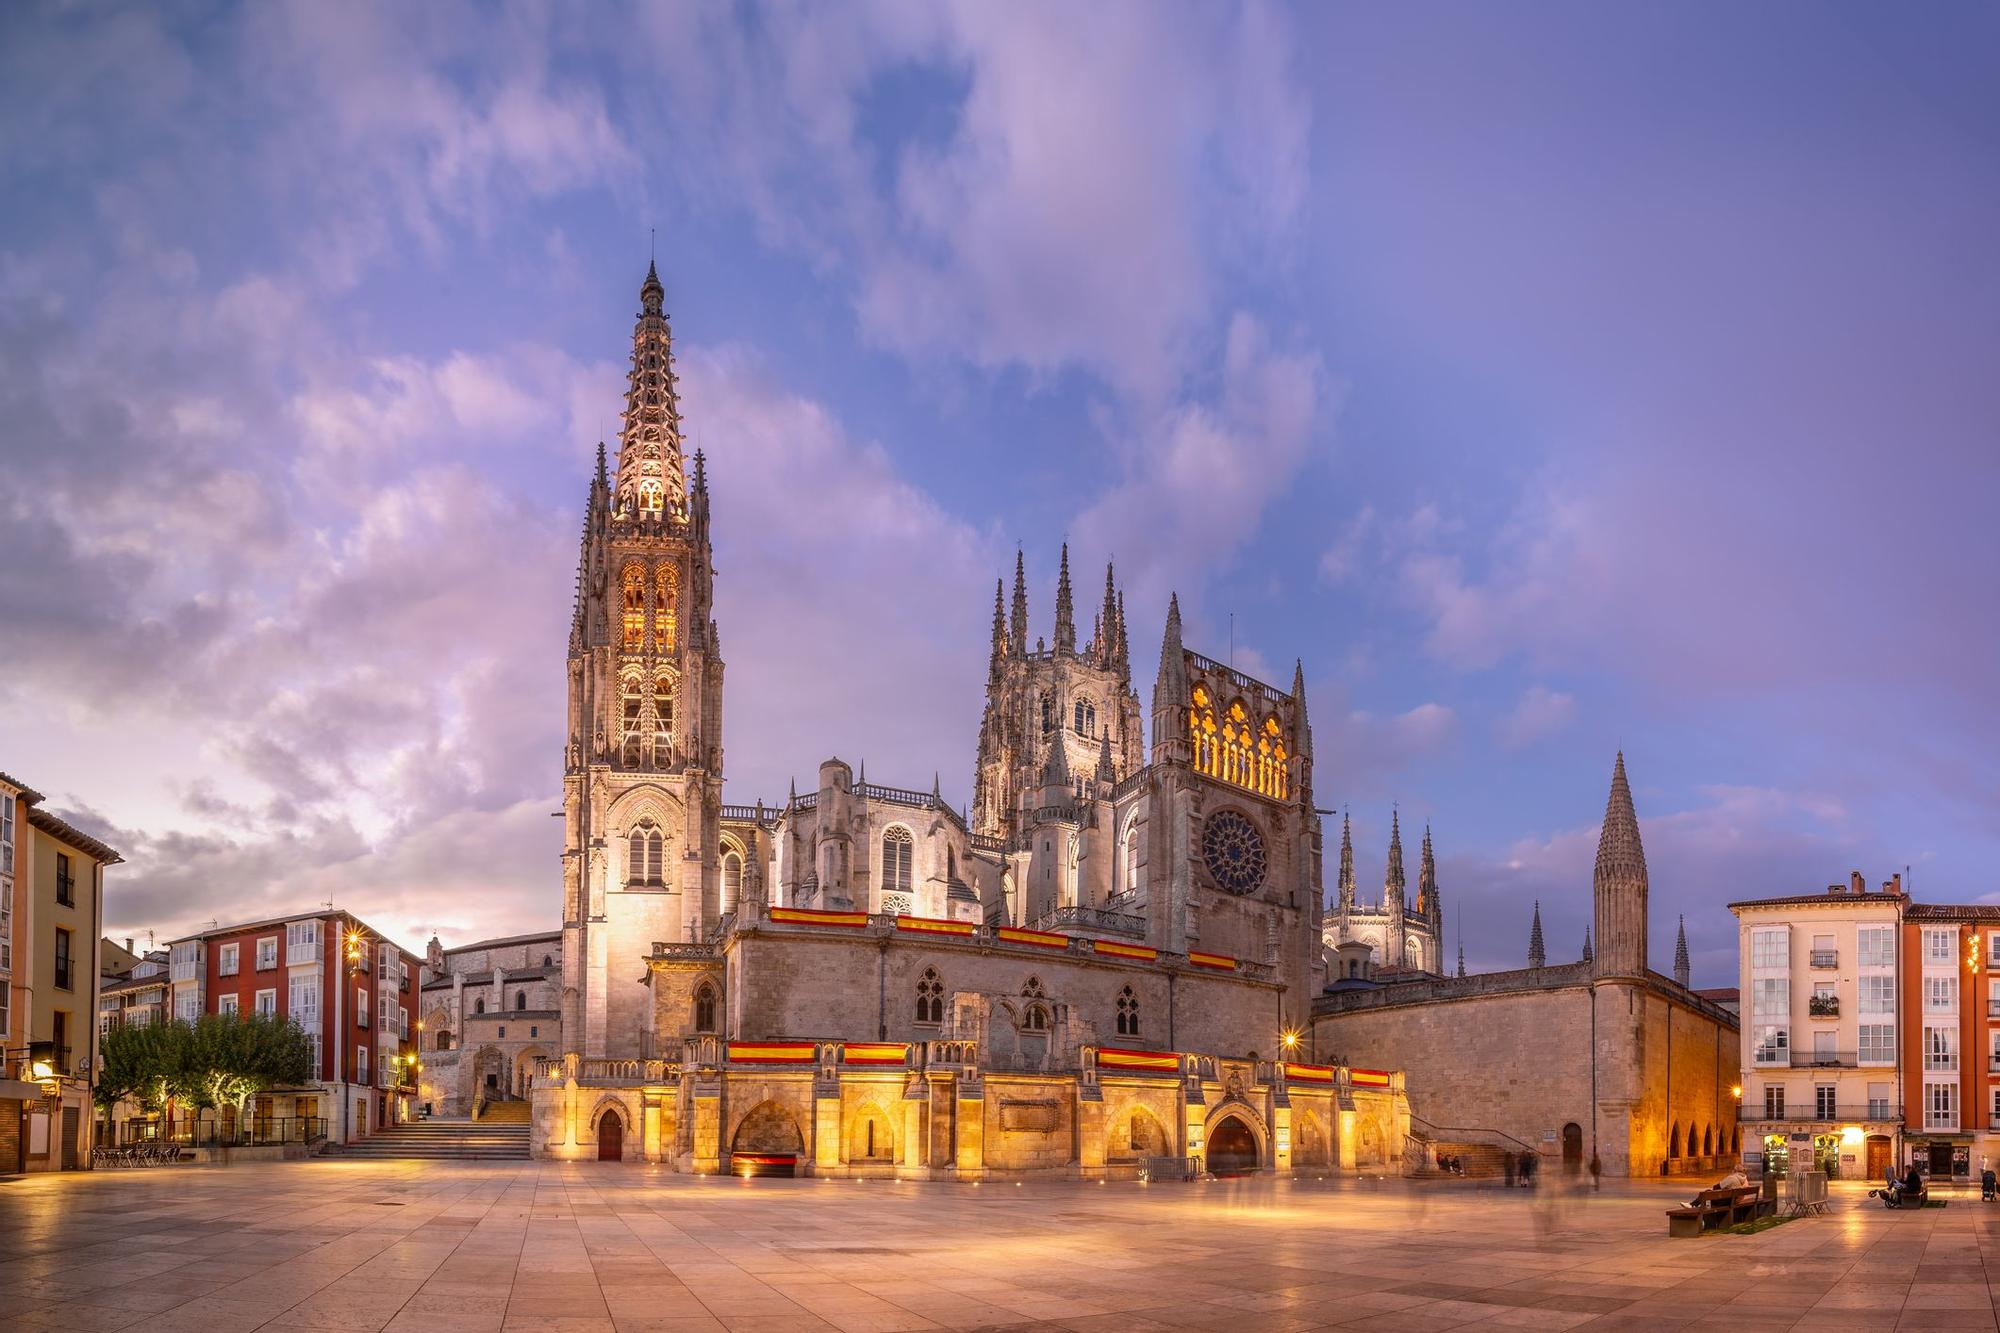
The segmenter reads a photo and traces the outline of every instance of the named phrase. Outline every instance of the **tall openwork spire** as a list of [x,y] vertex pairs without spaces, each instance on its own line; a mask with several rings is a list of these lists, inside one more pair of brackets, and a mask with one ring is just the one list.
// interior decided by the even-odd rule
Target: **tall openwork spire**
[[1399,812],[1392,811],[1392,829],[1389,847],[1384,900],[1385,906],[1391,913],[1400,915],[1404,911],[1406,881],[1400,837]]
[[1648,876],[1637,820],[1621,750],[1616,759],[1594,868],[1593,899],[1597,951],[1593,963],[1594,976],[1643,977],[1647,971]]
[[1061,550],[1059,577],[1056,597],[1054,647],[1057,652],[1075,653],[1076,648],[1076,632],[1074,618],[1073,597],[1066,541]]
[[670,327],[664,311],[664,289],[652,264],[641,288],[642,309],[635,327],[618,456],[614,506],[626,515],[654,519],[679,516],[685,512],[687,496]]
[[1097,666],[1102,669],[1116,670],[1117,622],[1118,608],[1114,567],[1107,562],[1104,599],[1097,617],[1099,628],[1094,644]]
[[1593,962],[1594,950],[1590,923],[1586,923],[1582,955],[1582,962]]
[[1683,989],[1688,988],[1691,970],[1690,958],[1685,929],[1685,919],[1683,914],[1679,920],[1674,965],[1675,980]]
[[1130,657],[1124,596],[1121,590],[1117,595],[1115,645],[1112,667],[1119,675],[1121,682],[1130,686]]
[[1012,598],[1010,629],[1010,648],[1014,657],[1024,657],[1027,651],[1028,609],[1023,553],[1018,548]]
[[1535,900],[1528,953],[1528,967],[1538,969],[1544,967],[1546,960],[1542,922],[1539,910],[1539,901]]
[[1343,819],[1337,892],[1339,912],[1344,915],[1352,913],[1355,906],[1356,891],[1353,847],[1351,837],[1351,823],[1347,813],[1343,811]]
[[1421,849],[1419,880],[1416,911],[1419,916],[1432,917],[1438,910],[1436,872],[1430,829],[1426,822]]
[[1007,651],[1006,627],[1003,612],[1003,581],[997,578],[992,623],[992,639],[989,670],[990,680],[997,681],[1002,673],[1002,663]]
[[1462,979],[1467,975],[1464,950],[1461,942],[1458,947],[1457,966],[1456,976]]

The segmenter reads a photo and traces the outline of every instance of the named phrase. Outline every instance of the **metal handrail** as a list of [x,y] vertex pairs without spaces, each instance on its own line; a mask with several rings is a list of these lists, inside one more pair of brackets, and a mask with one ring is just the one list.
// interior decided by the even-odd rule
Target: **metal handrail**
[[[1488,1128],[1445,1126],[1438,1126],[1413,1113],[1410,1117],[1411,1129],[1410,1136],[1426,1142],[1435,1142],[1447,1136],[1457,1134],[1484,1134],[1504,1139],[1523,1150],[1539,1154],[1539,1149],[1505,1132]],[[1417,1126],[1422,1126],[1428,1133],[1419,1132]]]

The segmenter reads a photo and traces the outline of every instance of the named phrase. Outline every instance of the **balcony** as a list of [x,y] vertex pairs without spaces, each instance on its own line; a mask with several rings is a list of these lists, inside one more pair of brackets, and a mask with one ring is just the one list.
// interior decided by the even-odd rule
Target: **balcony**
[[1900,1103],[1873,1102],[1857,1106],[1850,1104],[1823,1109],[1815,1107],[1788,1107],[1774,1114],[1745,1105],[1739,1113],[1739,1122],[1746,1124],[1794,1124],[1803,1126],[1842,1123],[1900,1123],[1904,1115]]
[[1789,1062],[1791,1068],[1850,1068],[1859,1066],[1859,1053],[1854,1051],[1804,1050],[1792,1049]]
[[1815,994],[1808,999],[1808,1016],[1815,1018],[1825,1018],[1838,1017],[1840,1010],[1838,996]]
[[1837,965],[1837,950],[1828,950],[1814,949],[1809,952],[1809,966],[1813,969],[1834,969]]

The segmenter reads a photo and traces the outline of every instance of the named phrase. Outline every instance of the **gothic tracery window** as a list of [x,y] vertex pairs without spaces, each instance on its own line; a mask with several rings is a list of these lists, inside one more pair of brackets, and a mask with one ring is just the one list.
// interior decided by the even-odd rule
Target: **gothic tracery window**
[[1205,686],[1196,685],[1191,693],[1188,720],[1191,757],[1197,771],[1269,797],[1286,799],[1289,789],[1288,753],[1283,738],[1283,729],[1275,714],[1268,715],[1261,724],[1253,723],[1242,700],[1231,702],[1218,718],[1212,698]]
[[1139,1012],[1138,999],[1129,984],[1120,991],[1117,1001],[1116,1029],[1119,1035],[1134,1036],[1139,1035]]
[[657,650],[662,653],[675,652],[677,643],[678,569],[669,563],[660,567],[657,577],[657,599],[654,628]]
[[1135,898],[1139,887],[1139,834],[1136,818],[1127,823],[1122,843],[1122,888],[1124,895]]
[[1073,709],[1073,729],[1078,736],[1094,739],[1096,732],[1095,706],[1085,699],[1077,699]]
[[649,817],[632,829],[628,839],[628,884],[658,886],[663,884],[664,860],[664,835]]
[[656,676],[654,684],[654,728],[653,747],[656,763],[664,763],[671,748],[675,721],[675,678],[671,673],[663,671]]
[[621,679],[620,692],[621,718],[621,744],[622,762],[629,767],[640,763],[643,717],[643,698],[641,682],[638,674],[629,674]]
[[637,506],[641,514],[655,516],[661,515],[664,508],[664,487],[657,478],[645,478],[637,484]]
[[713,1032],[716,1028],[716,998],[714,990],[704,982],[697,990],[694,999],[694,1025],[697,1032]]
[[639,651],[643,645],[646,593],[644,567],[636,561],[625,566],[622,575],[622,621],[624,650],[630,652]]
[[883,836],[880,884],[886,902],[888,894],[899,896],[906,913],[911,900],[913,841],[907,829],[897,825],[886,830]]
[[941,979],[934,968],[926,968],[918,981],[916,1000],[916,1022],[939,1025],[943,1021],[944,999]]

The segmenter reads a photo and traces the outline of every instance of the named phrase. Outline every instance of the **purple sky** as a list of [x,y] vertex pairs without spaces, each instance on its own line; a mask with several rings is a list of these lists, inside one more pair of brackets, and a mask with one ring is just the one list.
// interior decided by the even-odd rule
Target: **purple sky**
[[2000,16],[1988,6],[1751,6],[647,6],[631,12],[443,4],[8,8],[0,26],[0,763],[129,856],[112,877],[111,933],[140,935],[336,900],[417,945],[557,924],[562,667],[579,510],[596,440],[613,438],[637,289],[655,227],[692,434],[712,460],[730,800],[777,799],[829,753],[867,762],[871,779],[968,795],[993,578],[1026,547],[1037,632],[1048,633],[1056,547],[1067,536],[1088,583],[1114,554],[1128,582],[1135,658],[1150,664],[1171,588],[1200,650],[1253,671],[1281,682],[1305,659],[1322,805],[1353,807],[1364,895],[1378,890],[1390,804],[1435,828],[1450,938],[1476,967],[1519,964],[1537,897],[1556,958],[1581,946],[1592,848],[1615,747],[1626,749],[1652,869],[1656,966],[1685,911],[1700,982],[1733,979],[1731,900],[1910,868],[1923,898],[1999,897],[2000,665]]

